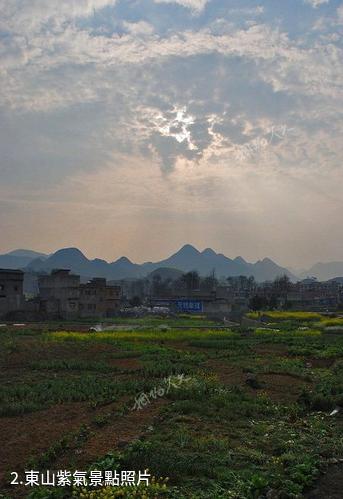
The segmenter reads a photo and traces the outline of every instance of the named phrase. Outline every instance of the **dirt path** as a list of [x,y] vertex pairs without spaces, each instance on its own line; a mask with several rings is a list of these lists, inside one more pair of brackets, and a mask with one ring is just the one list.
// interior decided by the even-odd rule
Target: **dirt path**
[[113,419],[107,425],[92,432],[91,436],[87,440],[80,448],[73,451],[73,456],[66,454],[54,464],[59,468],[67,470],[71,460],[74,466],[79,468],[86,467],[109,452],[122,448],[143,435],[158,417],[162,407],[169,402],[163,398],[154,401],[140,410],[131,410],[126,414],[119,416],[113,415]]
[[[89,435],[85,441],[78,446],[67,449],[48,466],[50,470],[64,469],[71,471],[78,469],[87,469],[89,465],[111,451],[124,447],[147,432],[159,415],[161,408],[169,402],[161,397],[140,410],[131,410],[126,414],[118,416],[116,412],[118,408],[118,402],[95,411],[90,409],[87,405],[78,403],[58,405],[46,410],[15,418],[0,418],[0,491],[13,494],[17,497],[24,497],[28,491],[23,487],[11,488],[9,471],[17,471],[21,477],[29,458],[42,454],[59,439],[73,431],[77,432],[83,424],[89,429]],[[95,415],[113,413],[113,419],[103,427],[98,427],[91,423]]]
[[18,417],[11,417],[0,418],[0,483],[3,483],[7,471],[15,471],[22,472],[23,468],[30,457],[44,452],[48,448],[57,440],[69,432],[77,430],[80,426],[88,421],[90,417],[94,417],[94,412],[90,411],[85,403],[68,404],[58,405],[45,410],[28,414]]

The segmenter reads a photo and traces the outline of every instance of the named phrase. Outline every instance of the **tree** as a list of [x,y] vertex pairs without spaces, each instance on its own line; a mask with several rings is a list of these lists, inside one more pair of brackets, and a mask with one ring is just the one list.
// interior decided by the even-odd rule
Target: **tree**
[[161,274],[155,274],[153,277],[153,281],[152,285],[153,293],[154,296],[159,296],[162,279],[160,275]]
[[160,275],[161,274],[157,274],[153,276],[153,280],[152,285],[153,296],[162,298],[167,297],[168,297],[171,291],[173,280],[169,278],[163,280]]
[[257,311],[265,309],[268,307],[268,301],[265,297],[257,295],[256,295],[252,297],[249,302],[249,306],[253,311]]
[[213,291],[217,288],[218,284],[218,281],[215,274],[215,270],[213,270],[210,275],[204,278],[201,282],[201,288],[207,291]]
[[129,302],[132,307],[136,307],[141,306],[142,302],[140,297],[138,296],[134,296]]
[[199,289],[200,282],[200,278],[198,272],[196,271],[192,271],[184,274],[181,278],[185,285],[188,292],[190,292],[194,290]]
[[287,294],[290,290],[292,286],[290,279],[285,273],[283,276],[279,277],[276,278],[273,283],[273,289],[275,293],[279,296],[286,296]]
[[270,298],[268,305],[268,307],[271,311],[272,310],[276,309],[278,304],[276,296],[272,295]]

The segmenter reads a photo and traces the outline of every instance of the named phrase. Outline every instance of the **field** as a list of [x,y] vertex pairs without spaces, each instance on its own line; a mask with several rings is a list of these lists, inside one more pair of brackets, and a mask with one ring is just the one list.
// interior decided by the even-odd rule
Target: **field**
[[[309,315],[271,315],[269,329],[217,329],[215,324],[201,318],[159,319],[142,319],[139,329],[97,332],[63,330],[50,324],[43,328],[0,328],[0,498],[132,497],[272,499],[297,498],[337,499],[342,496],[343,421],[341,412],[329,415],[338,406],[343,407],[343,332],[325,330],[329,326],[339,326],[342,322],[315,314]],[[59,487],[31,487],[9,484],[17,471],[19,483],[27,470],[89,470],[146,470],[155,478],[150,486],[101,488]]]

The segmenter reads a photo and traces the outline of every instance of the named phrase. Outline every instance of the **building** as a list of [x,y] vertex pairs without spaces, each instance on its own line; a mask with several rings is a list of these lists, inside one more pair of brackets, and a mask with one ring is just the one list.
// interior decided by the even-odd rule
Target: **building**
[[80,285],[79,306],[79,317],[107,317],[115,314],[120,309],[121,290],[121,286],[111,286],[106,284],[106,279],[102,278],[94,278],[87,283]]
[[153,297],[149,300],[152,306],[163,306],[168,307],[173,311],[178,313],[182,312],[191,313],[204,313],[209,315],[226,316],[232,311],[232,297],[230,291],[224,287],[218,286],[215,290],[209,291],[197,289],[189,290],[184,290],[180,289],[172,291],[169,297],[165,298]]
[[25,299],[23,291],[23,286],[24,274],[21,270],[4,269],[0,269],[0,317],[5,317],[8,313],[20,311],[24,308],[25,303]]
[[40,310],[43,315],[53,318],[72,319],[78,318],[79,314],[80,279],[79,275],[71,274],[69,269],[59,269],[52,271],[50,275],[40,276],[38,281],[40,300]]
[[42,315],[49,318],[74,319],[91,317],[98,318],[108,317],[114,315],[118,310],[120,306],[121,290],[120,286],[108,286],[105,278],[94,278],[85,284],[81,284],[79,275],[71,274],[70,270],[64,269],[53,270],[50,275],[40,276],[38,280],[40,304],[40,311]]
[[336,311],[341,305],[342,289],[342,285],[334,280],[331,281],[321,282],[313,278],[307,278],[293,285],[291,290],[287,293],[286,301],[289,307],[294,309],[305,310],[325,311],[327,310]]

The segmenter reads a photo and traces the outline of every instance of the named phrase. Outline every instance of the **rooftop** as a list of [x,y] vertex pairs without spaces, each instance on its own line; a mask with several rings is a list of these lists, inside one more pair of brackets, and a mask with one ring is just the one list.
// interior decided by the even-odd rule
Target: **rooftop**
[[0,268],[0,273],[10,273],[23,274],[25,273],[21,270],[15,269],[6,269]]

